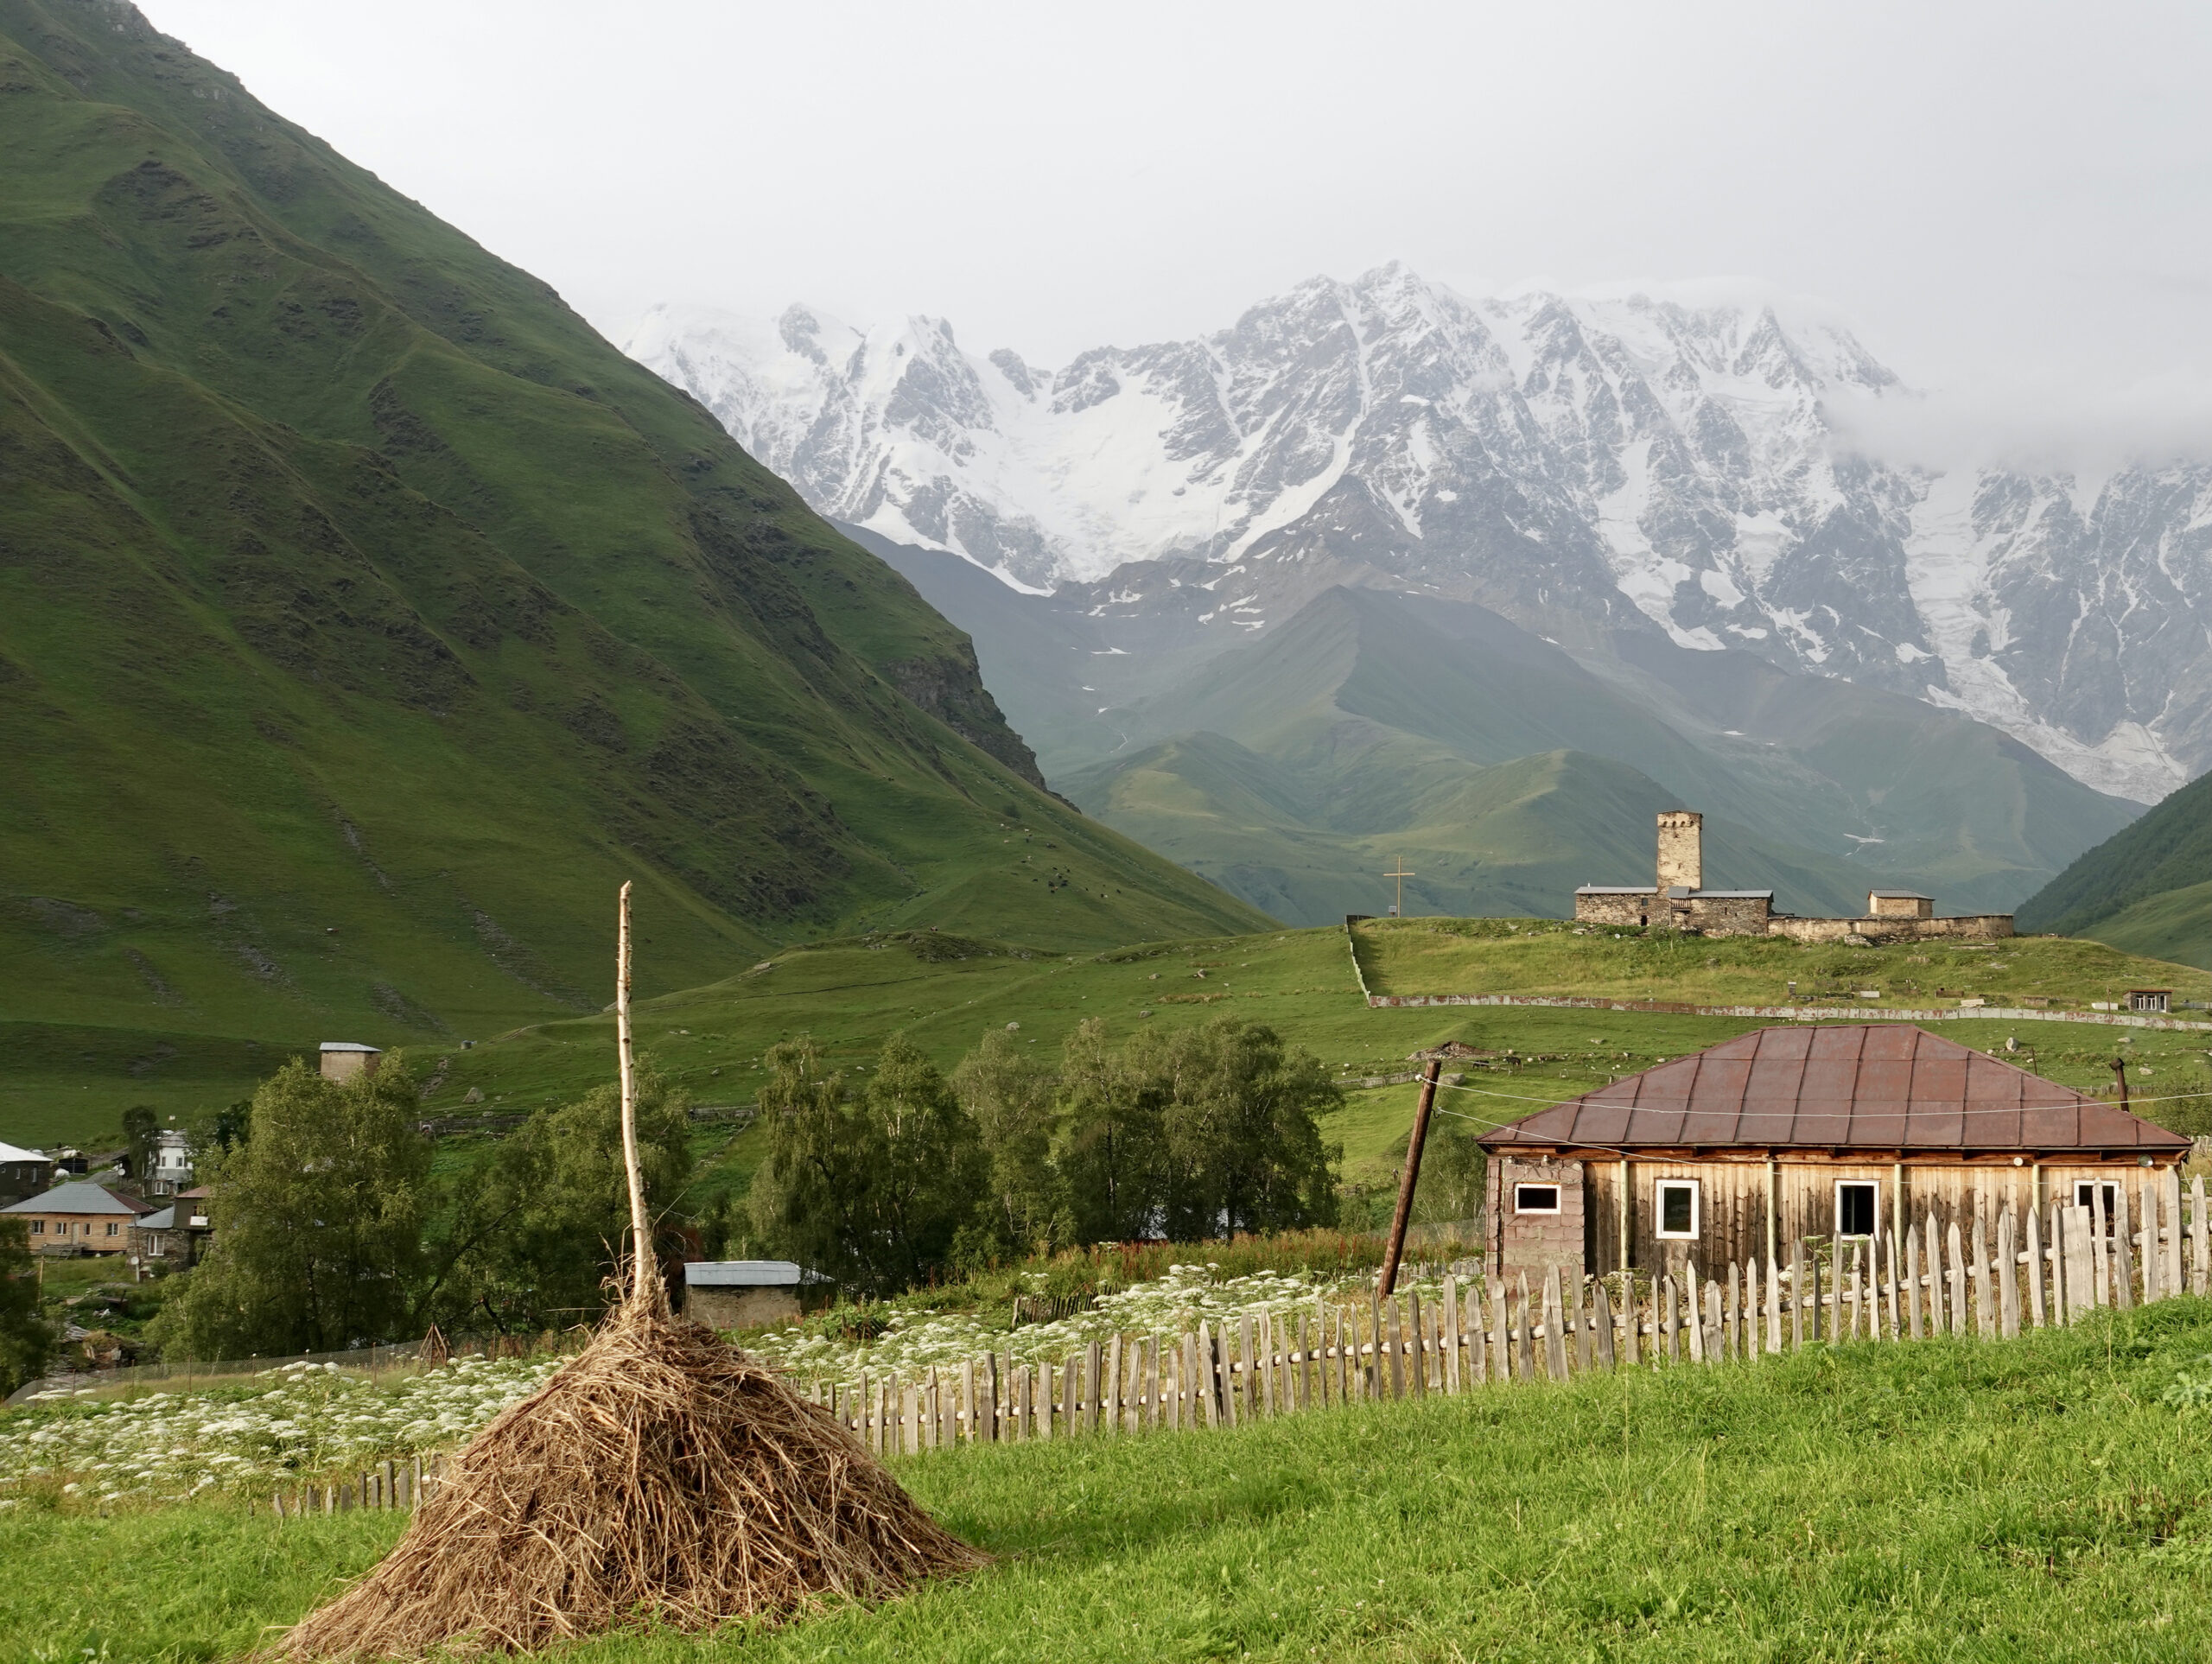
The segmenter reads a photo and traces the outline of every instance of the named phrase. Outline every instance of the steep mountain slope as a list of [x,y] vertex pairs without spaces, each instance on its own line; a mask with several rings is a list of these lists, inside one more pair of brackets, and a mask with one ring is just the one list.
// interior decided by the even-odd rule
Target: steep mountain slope
[[[791,937],[860,920],[972,924],[986,907],[996,934],[1093,943],[1249,924],[1253,912],[1054,802],[978,677],[970,645],[891,571],[837,536],[693,403],[603,343],[541,283],[498,261],[295,127],[112,0],[0,0],[0,691],[1,989],[8,1018],[306,1038],[336,1024],[380,1040],[470,1032],[604,998],[607,901],[622,876],[644,881],[642,976],[652,986],[695,984]],[[1049,890],[1014,846],[1013,822],[1050,831],[1069,881]]]
[[1316,278],[1200,340],[1090,351],[1050,372],[1004,351],[969,353],[944,321],[914,318],[864,333],[798,306],[770,326],[698,309],[658,308],[632,335],[628,350],[694,394],[823,511],[904,542],[951,550],[1032,588],[1114,577],[1141,591],[1129,566],[1193,558],[1236,572],[1239,626],[1267,627],[1311,600],[1316,578],[1473,599],[1580,652],[1638,632],[1703,651],[1734,646],[1783,668],[1845,678],[1967,711],[2012,734],[2094,786],[2147,803],[2212,765],[2212,467],[2132,467],[2098,480],[1973,469],[1942,477],[1866,460],[1850,437],[1866,412],[1901,395],[1897,378],[1838,325],[1751,303],[1525,294],[1469,301],[1393,264],[1346,283]]
[[[1218,626],[1241,596],[1221,568],[1193,562],[1154,562],[1045,596],[1019,593],[958,557],[855,532],[974,636],[985,673],[1057,784],[1116,826],[1273,911],[1295,869],[1300,920],[1372,906],[1370,849],[1309,842],[1349,829],[1329,818],[1353,757],[1370,780],[1386,757],[1411,772],[1405,791],[1380,780],[1350,793],[1352,801],[1402,810],[1416,780],[1560,751],[1626,765],[1673,802],[1705,808],[1794,869],[1798,909],[1858,907],[1870,884],[1910,883],[1959,911],[2009,908],[2085,848],[2126,823],[2133,806],[2094,792],[2002,732],[1905,695],[1778,670],[1749,653],[1682,649],[1654,632],[1621,632],[1599,651],[1574,656],[1476,605],[1369,588],[1323,587],[1290,619],[1224,648]],[[1643,873],[1649,855],[1614,867],[1598,859],[1622,830],[1563,816],[1549,831],[1560,860],[1584,878]],[[1278,813],[1203,802],[1265,763]],[[1465,828],[1441,841],[1432,867],[1478,859],[1489,846]],[[1482,904],[1525,911],[1530,892],[1516,881]],[[1414,822],[1384,817],[1358,831],[1395,837]],[[1135,572],[1155,581],[1144,594],[1116,585]],[[1111,784],[1123,768],[1151,782],[1142,789]],[[1556,911],[1565,891],[1552,889],[1536,910]],[[1186,805],[1186,817],[1162,820],[1169,800]],[[1185,743],[1160,756],[1147,748],[1173,737]],[[1188,773],[1171,794],[1161,771]],[[1235,741],[1237,761],[1210,747]]]
[[2212,776],[2179,790],[2120,832],[2081,856],[2021,907],[2022,928],[2092,937],[2134,952],[2212,969]]

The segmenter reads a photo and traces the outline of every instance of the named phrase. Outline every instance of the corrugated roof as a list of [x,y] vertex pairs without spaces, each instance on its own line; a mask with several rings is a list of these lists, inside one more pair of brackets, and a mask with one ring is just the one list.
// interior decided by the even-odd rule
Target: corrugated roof
[[1619,1081],[1482,1136],[1487,1148],[1530,1145],[1624,1149],[1739,1146],[2030,1152],[2115,1151],[2160,1155],[2184,1153],[2190,1141],[2125,1111],[1908,1024],[1764,1028]]
[[318,1050],[322,1052],[354,1052],[380,1055],[380,1049],[363,1043],[344,1042],[321,1042]]
[[741,1286],[749,1287],[790,1286],[830,1280],[821,1273],[804,1268],[792,1261],[694,1261],[683,1266],[686,1286]]
[[0,1164],[10,1164],[24,1162],[45,1162],[51,1159],[41,1152],[22,1148],[0,1141]]
[[0,1210],[6,1212],[99,1215],[127,1215],[135,1217],[154,1210],[143,1203],[136,1204],[96,1184],[81,1180],[63,1184]]

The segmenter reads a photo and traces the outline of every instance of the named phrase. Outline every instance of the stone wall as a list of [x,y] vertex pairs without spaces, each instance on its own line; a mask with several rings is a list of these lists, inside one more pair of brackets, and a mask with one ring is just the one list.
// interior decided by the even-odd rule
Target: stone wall
[[[1525,1271],[1533,1288],[1551,1267],[1557,1265],[1567,1278],[1580,1278],[1584,1273],[1585,1214],[1584,1164],[1579,1160],[1535,1159],[1502,1154],[1491,1159],[1490,1205],[1491,1263],[1510,1282]],[[1558,1185],[1560,1206],[1557,1214],[1517,1213],[1514,1208],[1515,1186],[1525,1183]]]
[[1854,937],[1878,944],[1943,939],[1991,940],[2011,938],[2014,934],[2012,915],[1995,915],[1924,918],[1802,918],[1785,915],[1771,918],[1765,927],[1767,934],[1787,937],[1804,943],[1834,943]]
[[1615,927],[1639,928],[1645,924],[1656,899],[1656,892],[1647,890],[1632,892],[1578,892],[1574,898],[1576,922]]
[[1670,902],[1670,907],[1680,911],[1678,926],[1713,936],[1766,934],[1772,905],[1767,897],[1690,897],[1685,902]]

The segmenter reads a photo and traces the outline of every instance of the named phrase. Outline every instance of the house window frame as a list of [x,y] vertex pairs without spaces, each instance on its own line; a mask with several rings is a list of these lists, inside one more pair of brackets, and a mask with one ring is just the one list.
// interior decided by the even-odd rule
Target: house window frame
[[[1514,1211],[1516,1216],[1524,1214],[1545,1216],[1557,1216],[1564,1211],[1564,1187],[1557,1181],[1548,1182],[1532,1180],[1514,1182]],[[1549,1191],[1553,1199],[1549,1207],[1524,1205],[1522,1198],[1523,1191]]]
[[[1683,1178],[1659,1178],[1653,1181],[1652,1201],[1655,1236],[1661,1241],[1696,1241],[1701,1233],[1701,1180]],[[1690,1200],[1690,1228],[1686,1231],[1672,1231],[1666,1228],[1665,1191],[1673,1188],[1687,1188]]]
[[[1834,1183],[1833,1221],[1836,1241],[1870,1242],[1880,1235],[1880,1181],[1877,1179],[1858,1178],[1837,1178]],[[1843,1208],[1843,1193],[1847,1187],[1863,1188],[1872,1191],[1873,1197],[1871,1211],[1873,1226],[1866,1232],[1847,1232],[1844,1228]]]
[[2118,1181],[2093,1178],[2073,1180],[2074,1205],[2091,1209],[2093,1226],[2096,1203],[2093,1187],[2101,1184],[2107,1192],[2105,1210],[2105,1235],[2109,1235],[2115,1232],[2120,1189]]

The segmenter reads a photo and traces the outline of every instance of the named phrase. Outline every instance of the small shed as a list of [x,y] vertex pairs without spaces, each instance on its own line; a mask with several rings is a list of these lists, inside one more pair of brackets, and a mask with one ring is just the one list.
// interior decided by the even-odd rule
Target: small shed
[[2139,988],[2127,991],[2125,1003],[2127,1010],[2138,1013],[2166,1014],[2171,1009],[2171,990],[2168,988]]
[[2179,1166],[2190,1140],[2103,1102],[1908,1024],[1765,1027],[1530,1115],[1479,1140],[1490,1155],[1488,1255],[1494,1270],[1538,1275],[1554,1264],[1569,1276],[1631,1269],[1656,1272],[1771,1257],[1801,1238],[1866,1241],[1935,1214],[1945,1221],[2088,1199],[2091,1185],[2113,1190],[2131,1169]]
[[798,1320],[806,1312],[827,1304],[835,1285],[830,1278],[790,1261],[693,1261],[684,1265],[684,1312],[689,1318],[718,1330],[747,1329]]
[[325,1041],[319,1045],[320,1072],[323,1078],[336,1083],[342,1083],[362,1076],[374,1073],[381,1060],[382,1050],[360,1043]]

